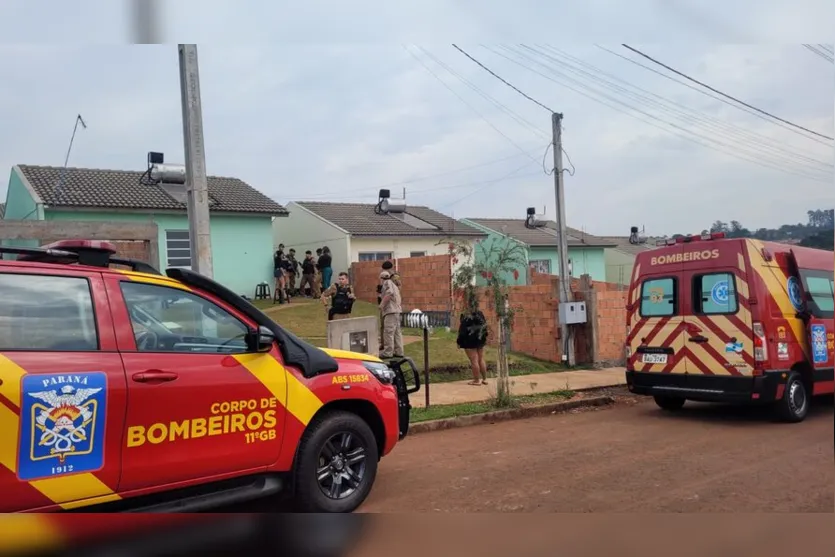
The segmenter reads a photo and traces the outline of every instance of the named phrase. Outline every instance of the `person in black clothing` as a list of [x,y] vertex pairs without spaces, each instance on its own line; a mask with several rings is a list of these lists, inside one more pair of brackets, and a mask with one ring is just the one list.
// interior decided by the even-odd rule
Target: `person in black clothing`
[[332,259],[329,248],[326,246],[322,248],[322,252],[318,260],[317,265],[322,276],[322,286],[323,290],[327,290],[331,286],[332,272],[331,263],[332,265]]
[[289,297],[287,285],[287,277],[292,266],[289,261],[283,250],[283,243],[276,252],[274,256],[274,276],[276,280],[275,289],[273,300],[277,300],[280,304],[289,303]]
[[478,298],[474,289],[470,286],[465,293],[465,308],[460,317],[457,341],[458,347],[464,350],[470,362],[473,375],[473,380],[468,384],[473,385],[487,385],[487,369],[484,357],[484,349],[488,336],[486,318],[479,308]]
[[299,290],[302,295],[306,295],[304,290],[309,286],[310,291],[309,296],[314,298],[318,297],[318,288],[316,284],[316,267],[314,258],[310,250],[305,252],[305,257],[301,265],[302,278],[300,283]]
[[280,301],[283,300],[283,293],[286,286],[286,280],[283,262],[284,259],[283,244],[281,244],[276,252],[275,252],[273,260],[274,266],[274,277],[275,281],[273,298],[278,297]]
[[355,298],[352,286],[349,283],[349,277],[347,272],[340,272],[337,283],[330,286],[322,295],[322,301],[326,304],[329,297],[331,301],[331,306],[328,312],[328,320],[349,318]]

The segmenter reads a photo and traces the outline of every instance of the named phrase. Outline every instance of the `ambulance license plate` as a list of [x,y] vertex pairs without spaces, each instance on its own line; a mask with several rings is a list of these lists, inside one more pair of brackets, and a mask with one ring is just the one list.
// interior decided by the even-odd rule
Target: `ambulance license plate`
[[642,356],[642,362],[646,364],[666,364],[668,356],[665,354],[644,353]]

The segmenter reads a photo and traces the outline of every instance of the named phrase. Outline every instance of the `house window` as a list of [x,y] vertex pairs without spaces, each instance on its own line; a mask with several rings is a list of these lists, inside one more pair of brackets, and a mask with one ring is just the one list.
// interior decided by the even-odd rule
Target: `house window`
[[551,260],[530,260],[529,265],[530,269],[539,273],[544,274],[551,274]]
[[358,261],[383,261],[392,259],[392,252],[360,252],[358,255]]
[[426,251],[411,251],[409,257],[422,257],[426,256]]
[[190,234],[188,230],[166,230],[166,244],[167,266],[175,268],[182,268],[191,269],[191,255]]

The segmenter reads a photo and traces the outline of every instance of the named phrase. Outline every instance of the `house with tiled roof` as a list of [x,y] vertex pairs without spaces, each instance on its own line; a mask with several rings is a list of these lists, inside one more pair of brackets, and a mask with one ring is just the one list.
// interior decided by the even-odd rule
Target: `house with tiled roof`
[[332,266],[335,273],[348,269],[352,262],[447,254],[449,241],[470,242],[487,237],[484,232],[424,206],[407,206],[383,212],[377,204],[295,201],[287,204],[289,218],[276,219],[273,224],[275,245],[284,244],[286,248],[294,247],[298,255],[325,246],[330,249],[333,260]]
[[[529,283],[530,269],[540,273],[559,275],[559,252],[557,242],[557,227],[554,221],[542,221],[536,228],[527,228],[525,219],[495,218],[465,218],[460,221],[489,234],[484,249],[476,250],[476,257],[489,257],[489,254],[502,250],[507,243],[512,242],[524,247],[526,262],[512,275],[503,278],[510,284],[522,285]],[[604,281],[606,276],[605,250],[614,246],[614,242],[568,227],[567,232],[569,270],[570,276],[577,277],[587,274],[595,281]]]
[[605,250],[606,282],[617,284],[627,287],[630,283],[632,271],[634,266],[635,259],[638,254],[644,251],[657,248],[656,244],[657,238],[647,238],[645,243],[633,244],[629,241],[629,236],[607,236],[601,238],[613,243],[614,247]]
[[[143,171],[110,170],[24,165],[12,167],[6,196],[4,220],[13,220],[141,222],[150,220],[157,224],[159,235],[159,263],[162,268],[190,266],[191,246],[187,215],[185,186],[181,184],[155,183],[143,179]],[[288,210],[238,178],[209,176],[208,186],[214,278],[235,291],[252,296],[256,285],[263,281],[272,283],[272,220],[276,217],[287,217]]]

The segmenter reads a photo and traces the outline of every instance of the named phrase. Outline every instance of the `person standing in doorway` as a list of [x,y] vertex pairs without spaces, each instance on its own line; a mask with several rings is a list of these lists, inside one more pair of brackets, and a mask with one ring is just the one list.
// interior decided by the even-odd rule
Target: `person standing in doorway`
[[318,260],[318,266],[322,275],[322,286],[323,290],[327,290],[331,286],[332,272],[332,259],[329,247],[325,246],[322,249],[322,253]]
[[322,295],[321,299],[326,305],[329,298],[331,302],[331,306],[328,312],[328,321],[349,318],[355,298],[352,286],[349,283],[349,276],[347,272],[340,272],[336,283],[330,286]]
[[465,307],[460,317],[457,341],[457,345],[464,350],[470,363],[473,376],[473,380],[468,383],[471,385],[487,385],[487,369],[484,357],[484,349],[489,335],[485,315],[480,311],[478,297],[473,287],[466,288],[464,299]]
[[380,310],[383,321],[383,348],[379,357],[387,359],[404,357],[404,351],[401,327],[401,317],[402,311],[400,290],[395,283],[391,280],[390,275],[387,271],[382,271],[380,277],[383,282],[381,292]]

